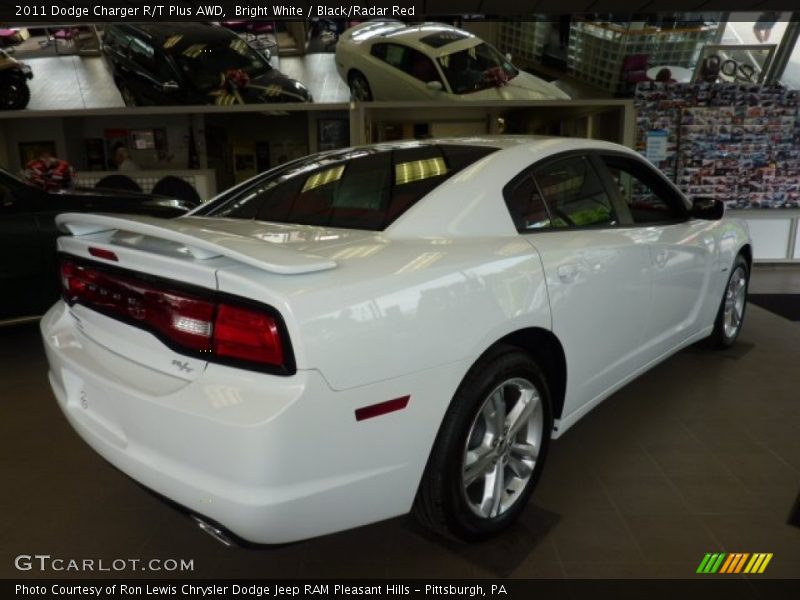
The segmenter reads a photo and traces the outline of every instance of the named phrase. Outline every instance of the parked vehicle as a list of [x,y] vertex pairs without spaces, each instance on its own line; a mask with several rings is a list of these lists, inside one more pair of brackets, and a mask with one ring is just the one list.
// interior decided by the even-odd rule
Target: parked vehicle
[[520,515],[542,471],[549,445],[608,395],[683,347],[706,338],[718,348],[733,345],[741,329],[752,254],[747,230],[740,221],[724,219],[721,202],[689,201],[661,173],[632,150],[607,142],[562,138],[490,137],[389,143],[319,154],[278,167],[183,217],[163,222],[152,218],[62,214],[56,222],[71,235],[60,238],[62,299],[48,312],[41,325],[56,400],[74,428],[100,454],[125,473],[190,510],[208,532],[266,543],[287,542],[351,528],[412,511],[433,529],[463,539],[481,539],[505,529]]
[[54,219],[59,212],[73,212],[94,211],[109,213],[125,213],[144,214],[162,217],[172,217],[184,214],[196,205],[173,199],[107,190],[75,190],[49,193],[26,183],[0,168],[0,282],[3,292],[0,296],[0,324],[43,314],[59,296],[57,273],[56,240],[58,233]]
[[20,110],[26,108],[30,100],[30,90],[27,82],[34,77],[30,66],[10,56],[7,51],[0,49],[0,110]]
[[520,100],[569,100],[570,96],[556,86],[515,67],[508,55],[504,56],[495,48],[469,32],[447,25],[436,23],[409,25],[396,21],[382,22],[370,21],[351,28],[340,36],[336,48],[336,64],[340,77],[349,85],[353,99],[361,101],[380,100],[412,101],[437,100],[466,101]]
[[129,106],[150,105],[217,104],[309,102],[313,99],[304,85],[273,68],[269,63],[269,58],[227,28],[200,23],[154,23],[150,24],[115,24],[107,26],[103,37],[102,50],[125,103]]

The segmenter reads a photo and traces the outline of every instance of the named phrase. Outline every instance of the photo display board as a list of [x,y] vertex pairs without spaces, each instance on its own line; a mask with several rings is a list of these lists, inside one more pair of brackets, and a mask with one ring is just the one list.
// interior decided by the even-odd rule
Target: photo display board
[[727,85],[701,83],[683,84],[646,83],[637,88],[635,100],[637,119],[637,150],[649,158],[690,197],[719,198],[730,208],[800,208],[800,120],[798,116],[798,92],[777,86]]

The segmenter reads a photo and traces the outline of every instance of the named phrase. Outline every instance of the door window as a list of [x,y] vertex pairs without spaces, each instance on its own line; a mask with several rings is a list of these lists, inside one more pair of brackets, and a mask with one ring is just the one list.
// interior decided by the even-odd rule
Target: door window
[[154,50],[152,46],[137,38],[132,38],[130,46],[130,56],[132,61],[152,74],[154,70]]
[[639,224],[660,223],[684,220],[688,213],[682,198],[663,181],[660,176],[655,173],[646,165],[636,160],[618,156],[603,156],[602,160],[605,164],[621,197],[628,206],[634,223]]
[[597,172],[587,157],[578,156],[561,159],[534,169],[534,179],[543,198],[551,218],[551,226],[557,228],[580,227],[596,227],[616,225],[617,219],[608,193]]
[[432,60],[422,53],[406,46],[398,44],[384,43],[373,45],[371,52],[373,56],[386,63],[425,83],[432,81],[437,81],[441,83],[441,79]]

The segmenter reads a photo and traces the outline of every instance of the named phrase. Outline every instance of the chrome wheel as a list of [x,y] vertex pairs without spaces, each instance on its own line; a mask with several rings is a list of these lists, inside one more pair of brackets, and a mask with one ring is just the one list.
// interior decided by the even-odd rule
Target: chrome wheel
[[725,337],[729,339],[736,336],[741,326],[746,299],[747,277],[744,267],[737,266],[730,278],[726,291],[724,303],[723,328]]
[[467,504],[473,513],[483,518],[495,518],[505,513],[518,501],[532,476],[541,447],[544,421],[541,397],[533,383],[524,378],[514,378],[505,381],[495,388],[486,398],[471,425],[464,450],[462,466],[462,488]]

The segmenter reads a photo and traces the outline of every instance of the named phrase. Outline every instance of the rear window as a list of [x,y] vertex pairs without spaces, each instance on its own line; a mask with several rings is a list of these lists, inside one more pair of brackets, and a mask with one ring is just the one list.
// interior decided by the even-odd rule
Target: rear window
[[420,38],[421,42],[433,48],[439,48],[453,42],[458,41],[472,37],[472,35],[463,31],[455,30],[443,30]]
[[341,151],[309,157],[269,172],[250,186],[195,213],[209,216],[379,231],[384,229],[418,201],[448,178],[496,149],[476,146],[454,145],[421,145],[403,148],[383,147]]

